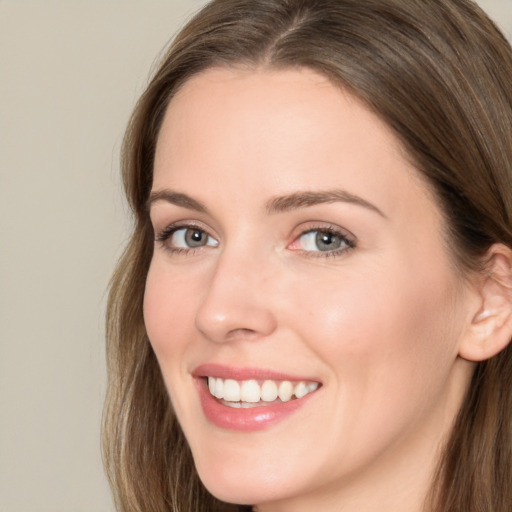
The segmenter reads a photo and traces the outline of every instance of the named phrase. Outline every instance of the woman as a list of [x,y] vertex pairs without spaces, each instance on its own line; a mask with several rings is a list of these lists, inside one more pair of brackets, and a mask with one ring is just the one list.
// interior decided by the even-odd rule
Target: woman
[[509,343],[512,333],[512,185],[512,51],[503,36],[475,4],[466,0],[219,0],[207,5],[178,35],[136,108],[126,136],[123,163],[125,190],[136,220],[133,236],[113,278],[108,313],[108,354],[110,381],[105,423],[105,456],[119,511],[215,510],[321,511],[508,511],[512,503],[512,353]]

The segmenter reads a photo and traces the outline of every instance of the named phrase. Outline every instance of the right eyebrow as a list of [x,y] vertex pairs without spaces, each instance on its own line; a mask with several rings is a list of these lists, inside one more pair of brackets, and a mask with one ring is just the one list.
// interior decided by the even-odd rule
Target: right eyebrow
[[205,205],[185,194],[176,192],[169,189],[163,189],[151,192],[150,196],[146,204],[146,210],[149,211],[154,203],[161,201],[167,202],[175,205],[181,207],[203,213],[207,213],[208,211]]
[[267,209],[268,213],[272,214],[284,212],[296,209],[311,207],[319,204],[341,202],[357,205],[379,214],[382,218],[388,218],[378,207],[361,197],[344,190],[336,189],[331,190],[319,191],[305,191],[293,193],[289,195],[275,197],[267,202]]

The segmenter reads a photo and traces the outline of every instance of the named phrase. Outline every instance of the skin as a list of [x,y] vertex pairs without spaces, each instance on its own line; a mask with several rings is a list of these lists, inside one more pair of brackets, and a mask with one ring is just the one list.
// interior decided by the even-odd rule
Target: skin
[[[421,510],[439,454],[439,446],[449,433],[474,367],[458,355],[478,306],[478,298],[456,270],[447,246],[440,209],[391,130],[354,97],[311,70],[267,70],[211,69],[190,79],[169,104],[159,137],[154,168],[153,194],[168,190],[188,195],[207,208],[207,212],[157,198],[149,211],[157,237],[173,223],[192,224],[204,231],[208,245],[193,249],[181,246],[176,236],[156,243],[147,281],[144,305],[146,327],[175,410],[190,445],[200,477],[211,493],[228,502],[258,504],[258,511],[412,512]],[[207,363],[262,368],[310,378],[322,384],[303,407],[273,426],[253,433],[218,428],[204,417],[192,372],[198,365]],[[267,203],[277,196],[340,189],[367,202],[335,201],[268,212]],[[329,228],[348,236],[354,247],[341,244],[338,251],[320,251],[303,233]]]

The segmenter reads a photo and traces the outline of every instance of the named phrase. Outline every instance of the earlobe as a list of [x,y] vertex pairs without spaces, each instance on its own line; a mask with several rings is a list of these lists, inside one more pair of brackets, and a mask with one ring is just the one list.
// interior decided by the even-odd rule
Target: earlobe
[[485,273],[479,280],[477,291],[480,297],[480,307],[473,317],[468,335],[463,339],[459,348],[459,356],[467,360],[477,362],[491,358],[502,350],[510,343],[512,336],[512,250],[501,244],[495,244],[489,249]]

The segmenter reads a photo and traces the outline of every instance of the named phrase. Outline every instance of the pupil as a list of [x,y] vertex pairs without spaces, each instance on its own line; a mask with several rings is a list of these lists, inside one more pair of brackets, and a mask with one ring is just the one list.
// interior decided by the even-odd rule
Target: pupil
[[195,247],[204,245],[204,234],[202,231],[196,230],[188,230],[186,234],[186,240],[187,244],[191,247]]
[[341,240],[337,235],[329,233],[321,232],[316,235],[316,241],[317,247],[321,250],[330,250],[339,248]]

